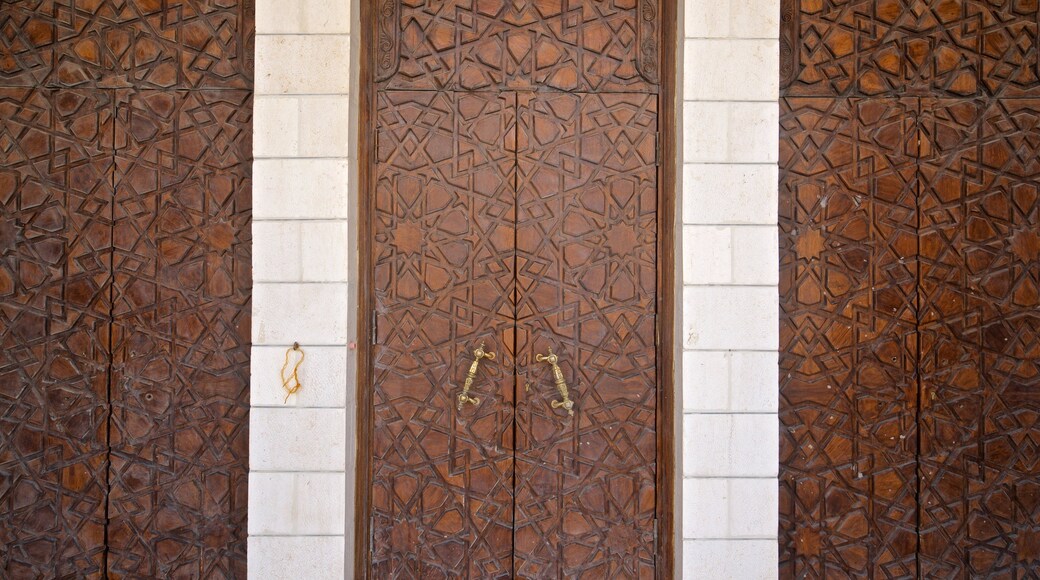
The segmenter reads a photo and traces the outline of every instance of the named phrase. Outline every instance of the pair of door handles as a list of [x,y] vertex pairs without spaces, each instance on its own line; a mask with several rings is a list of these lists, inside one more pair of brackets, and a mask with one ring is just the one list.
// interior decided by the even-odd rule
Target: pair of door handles
[[[570,416],[574,416],[574,403],[570,398],[567,384],[558,363],[560,358],[549,347],[547,355],[536,355],[536,362],[545,362],[551,365],[554,382],[563,400],[555,400],[551,402],[552,409],[562,408],[566,410]],[[458,410],[462,410],[465,404],[479,405],[479,398],[470,396],[469,392],[476,378],[477,370],[482,359],[494,360],[497,355],[493,352],[487,351],[482,341],[478,348],[473,351],[474,359],[467,373],[462,392],[458,398]]]

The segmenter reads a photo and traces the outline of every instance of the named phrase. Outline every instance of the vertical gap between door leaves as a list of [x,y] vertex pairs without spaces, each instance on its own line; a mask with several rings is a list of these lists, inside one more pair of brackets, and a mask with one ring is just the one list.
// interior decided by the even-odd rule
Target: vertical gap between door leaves
[[111,95],[110,144],[110,152],[111,164],[108,170],[110,204],[109,245],[109,262],[108,283],[109,302],[107,348],[107,386],[105,403],[107,408],[105,429],[104,494],[105,505],[104,512],[102,566],[101,576],[107,580],[109,573],[109,561],[110,545],[109,541],[110,523],[111,468],[112,455],[111,436],[113,416],[112,396],[114,377],[114,335],[116,330],[114,322],[116,281],[115,276],[115,225],[117,196],[116,191],[116,169],[117,165],[116,146],[116,133],[118,109],[118,91],[112,89],[105,91]]
[[915,304],[915,340],[914,375],[916,386],[916,395],[917,402],[914,414],[915,440],[914,460],[915,480],[916,530],[915,555],[914,561],[916,577],[921,578],[921,504],[923,471],[921,465],[922,423],[921,425],[922,407],[925,401],[922,377],[922,346],[921,333],[922,301],[922,277],[923,261],[921,251],[921,206],[923,177],[921,169],[922,165],[922,134],[924,127],[923,98],[916,98],[916,113],[913,129],[916,137],[915,152],[915,231],[916,255],[915,290],[914,294]]
[[513,177],[514,214],[513,274],[514,278],[512,292],[513,309],[512,356],[514,371],[513,391],[512,450],[513,455],[512,468],[512,552],[510,560],[511,577],[516,578],[516,540],[517,468],[517,451],[518,447],[517,428],[520,392],[518,387],[519,383],[519,368],[518,335],[519,331],[518,316],[519,283],[518,268],[518,246],[519,200],[518,190],[519,178],[519,140],[518,136],[521,129],[521,124],[519,104],[519,92],[514,92],[512,96],[514,101],[514,136],[513,152],[514,156]]

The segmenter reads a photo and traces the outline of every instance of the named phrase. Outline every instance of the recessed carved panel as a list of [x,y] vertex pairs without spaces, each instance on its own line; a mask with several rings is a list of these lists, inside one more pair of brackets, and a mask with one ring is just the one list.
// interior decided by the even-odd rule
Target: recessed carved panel
[[251,259],[250,254],[251,94],[245,90],[180,92],[146,91],[117,92],[114,249],[112,418],[109,511],[109,573],[116,576],[159,577],[241,578],[245,576],[248,440]]
[[633,91],[656,92],[660,71],[660,9],[657,0],[588,0],[574,3],[563,0],[499,2],[476,2],[462,0],[403,2],[399,0],[384,0],[378,4],[378,53],[375,59],[375,75],[385,88],[401,89],[504,90],[530,90]]
[[[654,546],[657,392],[656,360],[657,240],[657,96],[641,94],[519,94],[518,134],[516,302],[518,392],[515,533],[515,574],[520,577],[654,578]],[[561,399],[549,365],[535,358],[551,349],[557,355],[575,407],[574,416],[551,404]]]
[[921,573],[929,577],[1033,578],[1040,562],[1040,482],[1040,311],[1040,161],[1037,146],[1040,141],[1040,102],[1033,100],[970,101],[925,99],[922,111],[921,272],[921,362],[922,384],[921,435]]
[[781,576],[804,578],[854,577],[859,578],[912,577],[916,572],[916,350],[917,234],[916,99],[881,99],[873,100],[790,98],[781,103],[780,186],[780,554]]
[[[374,305],[377,331],[373,365],[374,409],[372,499],[373,573],[376,578],[508,578],[512,576],[514,343],[513,269],[515,254],[515,153],[516,95],[507,93],[382,92],[377,95],[377,140],[373,224]],[[480,361],[469,395],[479,402],[458,404],[468,372],[480,344],[497,356]]]
[[169,0],[161,2],[142,0],[101,0],[93,2],[70,0],[29,0],[0,3],[0,85],[74,87],[211,88],[252,88],[253,8],[249,0],[228,0],[221,2],[202,0]]
[[106,450],[112,190],[108,178],[112,164],[113,107],[109,93],[0,88],[0,577],[15,579],[99,576],[103,571],[106,482]]
[[927,0],[904,2],[896,0],[826,0],[822,2],[803,0],[783,0],[781,10],[781,82],[786,95],[817,95],[822,96],[869,95],[1008,96],[1040,95],[1040,66],[1038,10],[1036,2],[1010,2]]

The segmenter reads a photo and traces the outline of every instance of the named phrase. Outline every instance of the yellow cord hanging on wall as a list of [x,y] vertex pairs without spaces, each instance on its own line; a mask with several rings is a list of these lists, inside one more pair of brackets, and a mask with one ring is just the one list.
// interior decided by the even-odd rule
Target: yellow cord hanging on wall
[[[281,370],[282,387],[287,393],[283,402],[287,402],[288,398],[299,390],[302,386],[298,376],[298,371],[304,359],[305,355],[298,342],[294,342],[293,346],[287,349],[283,366]],[[299,354],[289,376],[285,375],[289,368],[290,362],[290,357],[294,352]]]

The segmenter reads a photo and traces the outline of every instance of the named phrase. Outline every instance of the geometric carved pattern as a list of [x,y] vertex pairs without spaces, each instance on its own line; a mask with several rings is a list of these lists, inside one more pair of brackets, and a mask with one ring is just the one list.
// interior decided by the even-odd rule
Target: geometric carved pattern
[[916,99],[837,99],[791,98],[782,100],[780,160],[780,289],[781,413],[780,544],[782,577],[808,578],[843,577],[884,578],[907,577],[915,574],[916,528],[916,259]]
[[87,91],[0,88],[0,577],[9,578],[96,577],[103,573],[105,511],[106,432],[107,404],[112,190],[107,178],[112,168],[112,95]]
[[[375,577],[427,578],[596,577],[650,578],[655,575],[656,444],[657,162],[660,20],[657,0],[614,0],[485,2],[380,0],[376,6],[374,71],[376,158],[372,230],[374,342],[371,358],[373,402],[371,518],[372,572]],[[573,417],[551,404],[560,398],[549,365],[534,358],[554,349],[576,405]],[[481,361],[472,392],[480,404],[456,406],[474,351],[482,343],[498,357]]]
[[1040,104],[1035,100],[985,101],[926,99],[922,108],[921,271],[921,573],[931,577],[1036,578],[1040,557],[1040,386],[1040,173]]
[[587,0],[580,2],[548,1],[474,2],[459,0],[403,2],[399,0],[382,0],[378,16],[378,54],[375,59],[376,79],[384,89],[465,90],[535,90],[656,92],[659,74],[660,15],[657,0]]
[[[607,94],[527,93],[519,96],[518,116],[517,257],[517,369],[519,380],[517,410],[515,574],[525,577],[653,578],[655,573],[656,439],[657,159],[657,96],[650,94]],[[573,417],[550,404],[559,397],[549,366],[534,357],[551,349],[557,354],[576,407]]]
[[781,12],[781,82],[788,96],[905,95],[917,94],[952,97],[981,96],[1040,96],[1040,24],[1036,2],[991,2],[984,0],[947,1],[943,0],[825,0],[817,3],[806,0],[783,0]]
[[[508,578],[512,576],[514,343],[513,268],[515,257],[515,152],[516,95],[508,93],[392,92],[378,92],[376,186],[373,219],[374,305],[378,335],[373,352],[373,469],[371,510],[373,541],[372,574],[379,578]],[[480,403],[456,407],[466,373],[481,342],[497,357],[481,361],[471,393]]]
[[31,0],[0,3],[0,345],[0,574],[9,578],[113,576],[228,578],[245,577],[250,320],[251,113],[253,10],[248,1]]
[[857,576],[1032,577],[1040,560],[1040,486],[1034,484],[1040,472],[1040,327],[1040,191],[1039,135],[1040,102],[1026,99],[826,99],[793,97],[783,100],[781,158],[781,562],[785,575],[822,577],[831,572]]
[[[875,574],[981,578],[1035,577],[1040,560],[1040,374],[1040,235],[1038,144],[1040,140],[1040,10],[1035,3],[931,0],[896,2],[783,0],[781,10],[781,83],[785,106],[781,127],[781,566],[789,575],[868,574],[867,561]],[[861,419],[863,408],[847,415],[832,403],[838,396],[876,397],[879,385],[855,383],[853,392],[829,394],[846,372],[860,372],[864,362],[843,356],[866,339],[851,334],[865,320],[887,315],[890,308],[910,313],[911,331],[891,350],[911,362],[899,377],[877,375],[886,390],[907,389],[898,402],[911,421],[899,429],[899,453],[911,455],[917,477],[897,479],[912,492],[911,505],[891,506],[890,487],[876,485],[850,501],[843,490],[858,484],[833,470],[845,464],[877,471],[877,455],[856,445],[867,432],[855,430],[855,439],[835,441],[833,433],[853,429],[842,422]],[[872,188],[865,196],[853,183],[867,179],[884,180],[891,165],[907,168],[901,177],[910,194],[897,216],[891,215],[890,199],[878,200],[894,183]],[[878,541],[891,548],[885,529],[907,526],[914,537],[897,542],[912,558],[887,562],[869,551]],[[900,289],[860,310],[841,310],[851,280],[875,291]],[[890,248],[900,267],[886,263],[864,239],[901,229],[899,244]],[[867,101],[904,107],[900,126],[862,110]],[[863,228],[832,224],[862,214]],[[872,421],[897,408],[871,407]],[[876,150],[864,160],[858,153],[868,141]],[[850,542],[860,536],[868,558]],[[917,281],[905,290],[906,268]],[[841,173],[837,168],[851,158],[853,164]],[[805,463],[814,452],[825,460]]]
[[118,576],[236,578],[245,576],[245,551],[249,390],[250,226],[251,94],[240,90],[174,92],[126,90],[117,92],[113,297],[111,463],[109,475],[109,572]]
[[251,88],[254,26],[251,2],[239,0],[208,2],[197,0],[165,0],[161,2],[142,0],[98,0],[91,2],[68,0],[27,0],[0,4],[0,86],[119,87],[185,89],[206,88]]

